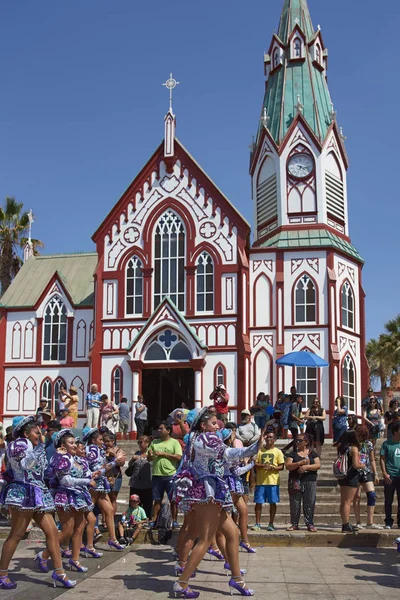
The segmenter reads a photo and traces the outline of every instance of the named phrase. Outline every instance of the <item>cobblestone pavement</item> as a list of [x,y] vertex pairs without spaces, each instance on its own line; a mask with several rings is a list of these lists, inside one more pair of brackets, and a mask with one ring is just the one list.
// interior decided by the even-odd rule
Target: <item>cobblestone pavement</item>
[[[241,566],[247,569],[246,580],[249,586],[255,589],[259,598],[271,597],[275,600],[308,600],[312,597],[324,600],[374,600],[396,598],[400,588],[400,556],[394,548],[362,548],[353,549],[331,548],[270,548],[258,548],[257,554],[251,555],[241,551]],[[66,593],[70,599],[94,600],[108,597],[141,600],[147,600],[157,595],[157,599],[170,598],[174,577],[172,573],[172,548],[162,546],[138,545],[122,555],[108,551],[100,561],[86,559],[81,561],[90,567],[88,575],[74,574],[79,583],[74,590],[52,589],[49,575],[40,574],[34,569],[32,559],[38,547],[23,543],[20,547],[13,562],[10,571],[18,586],[17,590],[1,592],[1,598],[19,600],[39,597],[44,600],[50,600]],[[192,584],[193,589],[200,591],[202,600],[209,600],[229,596],[228,580],[219,561],[204,559]]]

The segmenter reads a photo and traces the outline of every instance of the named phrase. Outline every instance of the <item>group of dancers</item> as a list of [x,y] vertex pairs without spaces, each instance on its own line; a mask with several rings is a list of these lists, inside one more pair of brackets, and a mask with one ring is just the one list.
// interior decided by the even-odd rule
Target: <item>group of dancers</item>
[[[44,532],[46,540],[46,550],[38,553],[35,559],[40,572],[49,573],[48,561],[52,560],[53,566],[52,579],[55,588],[58,582],[66,588],[73,588],[77,582],[67,578],[61,558],[67,558],[70,569],[84,574],[88,569],[80,563],[80,554],[97,559],[103,555],[94,548],[94,535],[96,520],[92,510],[97,503],[106,521],[109,533],[108,545],[118,551],[125,549],[116,539],[114,519],[114,509],[108,496],[110,486],[105,473],[117,465],[122,466],[124,459],[107,462],[103,446],[102,434],[96,429],[84,428],[81,440],[77,440],[70,429],[63,429],[51,436],[56,450],[48,465],[40,427],[33,416],[19,417],[13,419],[13,441],[7,445],[7,469],[4,475],[4,482],[0,495],[0,505],[9,512],[11,519],[11,528],[2,550],[0,562],[0,589],[14,589],[18,585],[8,577],[9,564],[32,519]],[[56,511],[60,524],[59,532],[53,515]],[[86,527],[86,544],[81,542]]]
[[229,441],[232,431],[225,429],[219,432],[219,424],[214,413],[205,408],[195,415],[187,438],[185,451],[179,468],[174,480],[173,498],[184,514],[184,522],[179,534],[176,550],[175,574],[179,577],[172,587],[176,597],[187,598],[197,598],[200,594],[189,587],[189,580],[195,577],[197,568],[207,551],[224,560],[224,569],[231,572],[229,587],[231,594],[235,591],[244,596],[254,596],[254,590],[248,588],[243,578],[246,571],[239,568],[239,546],[250,552],[256,552],[248,543],[243,541],[239,544],[239,531],[231,515],[235,505],[239,508],[243,500],[244,491],[241,476],[255,465],[252,461],[245,464],[245,460],[256,455],[263,442],[263,432],[258,441],[248,447],[236,448],[230,446]]

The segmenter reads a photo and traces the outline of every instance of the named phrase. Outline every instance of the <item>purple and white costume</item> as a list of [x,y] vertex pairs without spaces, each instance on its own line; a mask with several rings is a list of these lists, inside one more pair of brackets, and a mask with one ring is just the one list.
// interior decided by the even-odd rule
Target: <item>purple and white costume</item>
[[105,472],[106,458],[105,451],[97,445],[93,444],[86,446],[86,454],[87,462],[89,467],[92,472],[101,471],[101,475],[95,479],[96,487],[93,491],[105,494],[109,493],[111,490],[110,484],[105,476]]
[[[228,461],[225,466],[224,478],[229,488],[230,492],[240,496],[244,494],[243,482],[240,476],[251,470],[254,466],[254,461],[249,462],[247,465],[243,465],[237,460],[237,456],[233,457],[230,451],[236,448],[227,448],[226,452]],[[251,456],[257,453],[258,447],[258,441],[244,450],[251,450]]]
[[90,494],[87,487],[91,480],[84,468],[76,459],[69,454],[63,454],[56,452],[51,459],[50,464],[53,476],[52,482],[54,501],[57,510],[68,510],[73,509],[86,512],[92,510],[93,504]]
[[226,467],[229,471],[229,463],[237,461],[242,458],[256,454],[258,446],[258,442],[247,448],[228,448],[216,433],[206,432],[191,437],[188,446],[183,468],[177,474],[175,478],[175,497],[184,512],[189,512],[195,504],[200,503],[205,504],[210,502],[218,504],[228,511],[232,509],[233,503],[229,487],[224,477]]
[[44,444],[40,443],[34,448],[32,444],[27,438],[19,438],[8,444],[7,451],[7,476],[11,478],[11,482],[3,488],[0,498],[0,504],[5,507],[9,508],[13,508],[24,511],[45,512],[55,512],[55,507],[53,498],[44,482],[45,472],[48,466]]

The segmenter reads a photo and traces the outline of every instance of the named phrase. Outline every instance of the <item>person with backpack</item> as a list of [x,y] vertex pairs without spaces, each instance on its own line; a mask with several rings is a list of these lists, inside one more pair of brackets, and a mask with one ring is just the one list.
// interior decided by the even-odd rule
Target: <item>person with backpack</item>
[[361,446],[355,431],[346,431],[341,436],[338,445],[338,458],[334,465],[334,473],[338,480],[341,498],[340,511],[342,522],[342,533],[355,533],[359,528],[349,524],[351,507],[355,498],[359,484],[360,478],[360,472],[365,471],[366,467],[360,460],[360,450]]
[[248,409],[241,410],[241,424],[237,427],[236,437],[242,442],[245,447],[249,446],[259,439],[260,433],[261,433],[259,428],[254,421],[254,418],[252,414]]

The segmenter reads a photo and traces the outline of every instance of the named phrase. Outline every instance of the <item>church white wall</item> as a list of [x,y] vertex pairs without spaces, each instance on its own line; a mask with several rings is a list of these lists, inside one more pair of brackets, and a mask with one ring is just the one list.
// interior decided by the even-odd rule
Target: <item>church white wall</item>
[[102,374],[99,391],[103,394],[107,394],[112,399],[112,374],[115,367],[121,367],[123,374],[122,391],[122,395],[127,397],[129,404],[132,402],[132,372],[124,356],[118,355],[108,355],[102,357]]
[[91,327],[93,320],[93,310],[91,309],[84,310],[77,309],[74,316],[73,333],[73,348],[72,355],[74,361],[87,361],[89,357],[89,353],[92,342],[93,330]]
[[4,400],[4,415],[5,419],[20,414],[24,415],[33,414],[39,405],[41,393],[41,383],[48,377],[55,381],[58,377],[62,377],[66,381],[67,386],[72,385],[78,388],[78,392],[80,400],[79,405],[79,411],[84,410],[84,397],[86,393],[88,383],[89,371],[89,367],[52,367],[47,367],[31,369],[28,367],[10,368],[6,368],[5,373]]
[[22,311],[20,312],[9,312],[7,315],[7,323],[6,334],[7,338],[6,349],[6,363],[32,362],[36,362],[36,320],[34,311]]

